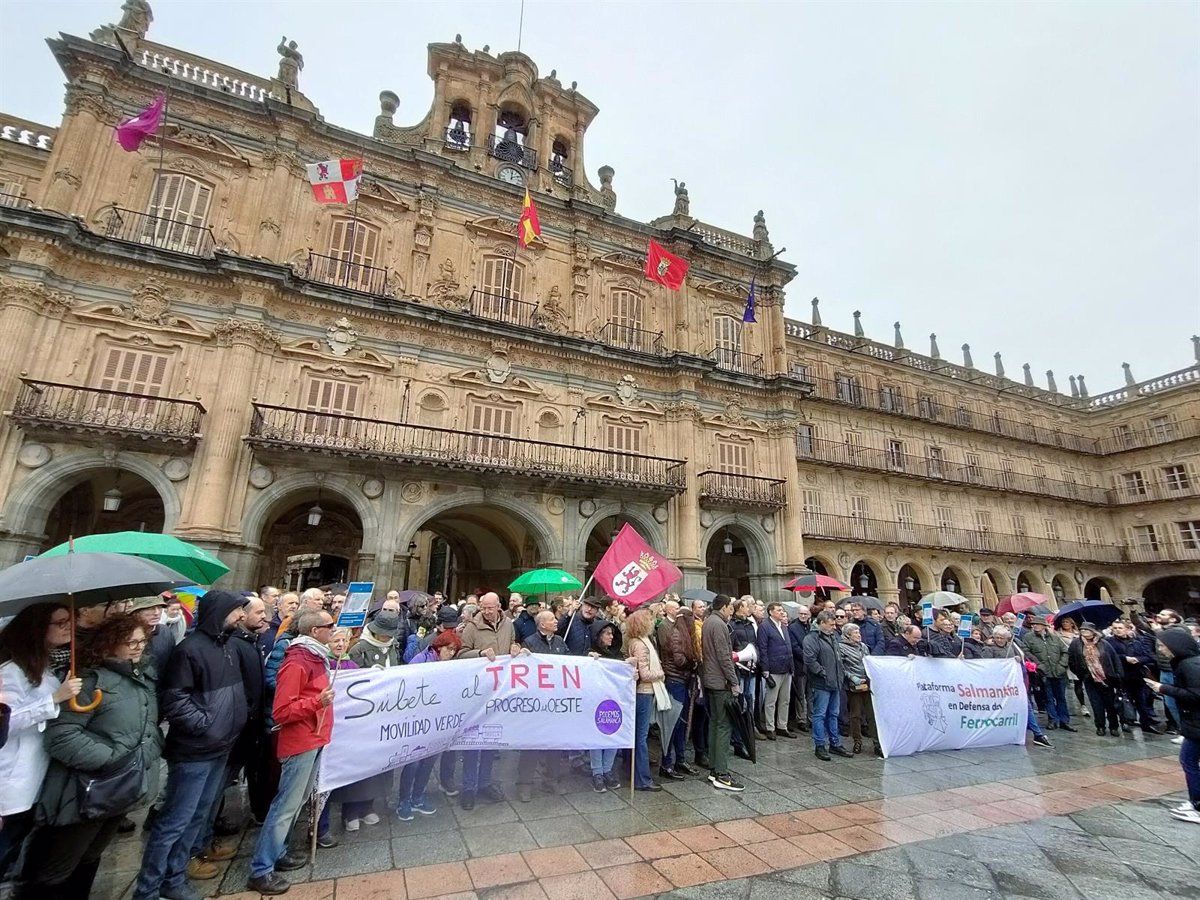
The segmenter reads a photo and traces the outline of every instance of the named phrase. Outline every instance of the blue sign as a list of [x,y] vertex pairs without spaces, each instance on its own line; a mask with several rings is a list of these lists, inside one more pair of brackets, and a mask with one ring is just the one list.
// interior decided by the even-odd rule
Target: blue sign
[[336,628],[360,628],[365,625],[366,617],[375,586],[373,582],[356,582],[348,584],[347,597],[345,603],[337,619]]
[[1017,618],[1014,629],[1014,637],[1019,637],[1024,630],[1026,618],[1026,613],[1021,613]]
[[972,635],[974,615],[968,613],[962,615],[959,625],[958,634],[960,638],[965,640]]
[[927,628],[931,627],[934,621],[933,606],[931,601],[926,603],[922,603],[922,627]]

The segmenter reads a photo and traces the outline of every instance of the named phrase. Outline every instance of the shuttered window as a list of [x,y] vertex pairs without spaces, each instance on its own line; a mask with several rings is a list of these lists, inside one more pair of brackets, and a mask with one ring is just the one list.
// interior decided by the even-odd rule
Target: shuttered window
[[339,379],[320,377],[309,377],[304,392],[304,409],[319,414],[304,416],[304,431],[315,438],[328,439],[350,436],[354,423],[342,417],[357,415],[360,390],[360,384]]
[[190,253],[198,252],[206,224],[213,189],[195,179],[178,173],[159,173],[155,181],[148,210],[149,217],[142,227],[141,241],[159,247]]
[[627,290],[614,290],[612,293],[610,321],[620,328],[641,329],[643,320],[642,315],[642,298],[634,292]]
[[473,435],[469,442],[470,452],[481,459],[496,462],[507,461],[512,452],[514,441],[490,439],[485,435],[508,437],[515,437],[515,408],[509,405],[479,401],[472,401],[469,413],[470,430]]
[[377,276],[372,270],[376,265],[380,240],[380,230],[359,220],[335,219],[331,229],[329,256],[336,260],[333,276],[336,282],[358,290],[373,292],[382,288],[382,272]]
[[607,449],[617,451],[631,453],[642,453],[642,440],[643,430],[641,426],[612,422],[606,422],[605,432]]
[[750,448],[748,444],[726,440],[717,440],[718,460],[717,469],[721,472],[730,474],[745,475],[750,474]]
[[717,350],[736,351],[740,348],[739,321],[732,316],[720,315],[715,317],[713,321],[714,337],[714,345]]
[[[98,357],[99,363],[93,377],[94,386],[106,391],[157,397],[163,393],[169,368],[170,358],[168,354],[121,347],[109,347]],[[96,408],[118,417],[136,417],[150,414],[155,407],[154,401],[143,398],[104,394],[95,399]]]
[[814,449],[815,431],[813,426],[809,424],[801,424],[797,426],[796,443],[797,455],[804,458],[813,457]]
[[852,495],[850,498],[850,511],[851,517],[859,519],[865,519],[869,517],[870,507],[870,501],[869,497],[862,495]]
[[497,298],[517,300],[522,299],[524,274],[523,266],[506,257],[486,256],[483,260],[481,287],[484,292]]

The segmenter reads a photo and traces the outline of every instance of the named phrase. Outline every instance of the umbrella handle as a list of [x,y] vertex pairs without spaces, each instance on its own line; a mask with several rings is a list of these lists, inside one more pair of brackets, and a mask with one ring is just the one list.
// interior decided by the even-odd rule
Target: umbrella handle
[[95,709],[100,705],[102,698],[102,690],[96,689],[93,693],[92,700],[89,704],[85,705],[79,703],[77,697],[72,697],[69,702],[69,707],[72,711],[80,713],[89,712]]

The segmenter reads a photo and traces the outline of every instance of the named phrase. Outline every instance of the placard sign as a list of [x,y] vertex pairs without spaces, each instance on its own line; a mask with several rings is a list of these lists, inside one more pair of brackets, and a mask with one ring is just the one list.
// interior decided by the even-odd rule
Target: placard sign
[[958,631],[958,636],[964,640],[971,637],[974,619],[973,614],[968,613],[962,615],[960,621]]
[[923,602],[921,606],[922,614],[922,627],[925,628],[932,627],[934,619],[932,602]]
[[360,628],[365,624],[366,616],[373,594],[375,586],[373,582],[356,582],[348,584],[347,598],[344,605],[337,618],[336,627],[341,628]]

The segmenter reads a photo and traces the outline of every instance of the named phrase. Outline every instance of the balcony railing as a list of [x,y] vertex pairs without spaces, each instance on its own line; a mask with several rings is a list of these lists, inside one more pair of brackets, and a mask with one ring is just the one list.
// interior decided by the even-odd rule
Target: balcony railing
[[470,312],[476,316],[528,327],[533,327],[538,304],[513,298],[506,295],[474,288],[470,300]]
[[460,152],[468,152],[471,148],[472,144],[470,131],[456,124],[446,126],[444,138],[444,145],[448,149]]
[[1152,544],[1131,547],[1127,549],[1128,561],[1136,563],[1179,562],[1200,561],[1200,543],[1193,540],[1188,542],[1158,539]]
[[32,205],[29,199],[16,194],[0,192],[0,207],[27,209],[31,208]]
[[837,466],[974,486],[1008,492],[1047,496],[1095,504],[1110,503],[1109,492],[1102,488],[1039,476],[969,465],[953,464],[947,461],[890,450],[822,439],[811,439],[798,434],[796,445],[798,459],[826,462]]
[[656,332],[614,322],[608,322],[598,330],[596,337],[599,341],[612,347],[656,355],[665,355],[666,351],[663,331]]
[[1195,498],[1200,495],[1200,482],[1188,477],[1177,481],[1150,481],[1134,486],[1123,485],[1108,492],[1114,504],[1130,504]]
[[215,241],[210,229],[206,226],[191,224],[173,219],[114,207],[109,214],[105,236],[112,239],[136,243],[199,257],[212,257],[215,245]]
[[1105,454],[1117,453],[1149,447],[1200,436],[1200,419],[1188,418],[1180,421],[1171,421],[1150,427],[1122,432],[1098,441],[1099,452]]
[[764,358],[761,354],[752,354],[728,348],[718,347],[711,351],[710,356],[716,363],[719,369],[757,376],[765,375]]
[[746,507],[770,509],[781,509],[787,505],[784,490],[785,480],[708,470],[698,473],[699,497],[701,506],[720,507]]
[[20,392],[11,414],[15,422],[26,428],[42,427],[53,430],[79,430],[186,443],[193,443],[199,436],[204,407],[195,401],[27,379],[23,378]]
[[670,494],[684,492],[684,463],[679,460],[545,442],[500,435],[489,435],[255,403],[248,443],[258,447],[320,452],[343,456],[475,472],[507,472],[550,481],[605,485]]
[[1107,544],[1091,544],[980,530],[864,518],[852,516],[804,511],[804,536],[819,539],[830,539],[887,546],[898,545],[993,554],[1005,556],[1117,563],[1126,561],[1125,547]]
[[573,182],[573,170],[556,159],[552,159],[549,166],[549,169],[554,181],[565,187],[571,187]]
[[389,274],[387,269],[320,254],[309,251],[305,274],[307,279],[330,285],[338,286],[373,295],[382,295],[386,292]]
[[516,164],[528,169],[535,169],[537,165],[537,156],[535,150],[516,141],[506,140],[502,137],[493,134],[488,137],[487,149],[490,155],[500,160]]

